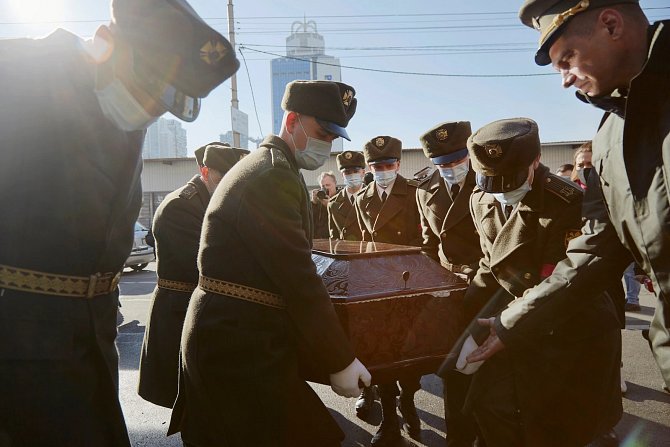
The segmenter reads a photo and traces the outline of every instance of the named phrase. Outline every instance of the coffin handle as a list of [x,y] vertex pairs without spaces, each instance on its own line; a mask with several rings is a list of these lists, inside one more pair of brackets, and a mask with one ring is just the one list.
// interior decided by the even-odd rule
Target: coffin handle
[[403,279],[405,283],[405,287],[403,288],[407,289],[407,281],[409,280],[410,276],[410,272],[408,271],[403,271],[402,275],[402,279]]

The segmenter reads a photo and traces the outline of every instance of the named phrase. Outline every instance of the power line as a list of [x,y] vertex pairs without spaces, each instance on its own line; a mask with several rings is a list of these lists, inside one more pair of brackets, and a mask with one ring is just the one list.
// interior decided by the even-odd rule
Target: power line
[[293,48],[308,50],[319,50],[358,51],[377,51],[418,50],[435,50],[450,49],[500,47],[507,48],[511,46],[532,46],[536,44],[535,42],[501,42],[499,43],[484,43],[462,44],[440,45],[419,45],[397,46],[369,46],[355,47],[347,46],[343,47],[333,46],[324,47],[318,46],[289,45],[269,44],[239,43],[248,47],[259,47],[282,48],[288,49]]
[[257,108],[254,91],[253,88],[252,83],[245,56],[242,50],[243,46],[239,46],[239,51],[243,59],[250,87],[255,114],[261,135],[264,135],[260,121]]
[[518,77],[531,77],[557,75],[559,73],[545,73],[523,74],[451,74],[437,73],[415,72],[391,70],[386,70],[352,66],[323,62],[302,58],[290,56],[283,56],[278,54],[246,47],[240,45],[240,50],[245,49],[259,53],[280,57],[313,63],[321,65],[332,66],[352,69],[355,70],[394,74],[399,74],[421,76],[442,77],[465,78],[495,78]]
[[[495,15],[517,15],[518,11],[480,12],[440,13],[413,13],[381,14],[343,15],[312,15],[309,19],[324,18],[364,18],[387,17],[432,17],[455,16],[472,16]],[[0,22],[0,25],[25,25],[48,24],[75,23],[100,23],[109,22],[109,18],[103,19],[78,19],[58,20],[28,21]],[[245,17],[236,17],[236,23],[240,20],[258,20],[262,19],[283,20],[300,20],[304,17],[292,16],[249,16]],[[642,8],[643,11],[662,10],[669,10],[670,6],[664,7],[656,7]],[[204,17],[203,20],[228,20],[228,17]]]

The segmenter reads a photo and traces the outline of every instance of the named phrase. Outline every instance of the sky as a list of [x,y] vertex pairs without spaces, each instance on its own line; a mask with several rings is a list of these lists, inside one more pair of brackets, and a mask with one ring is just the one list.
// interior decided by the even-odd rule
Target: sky
[[[344,143],[344,149],[361,150],[366,141],[378,135],[389,135],[399,138],[406,148],[419,147],[419,136],[442,121],[471,121],[474,130],[494,120],[515,117],[529,117],[538,122],[541,141],[546,142],[584,140],[592,137],[600,120],[601,112],[576,100],[573,89],[562,89],[560,76],[550,67],[539,67],[532,61],[539,33],[522,25],[516,16],[522,0],[473,0],[468,2],[436,0],[397,1],[349,0],[325,1],[234,0],[235,38],[241,66],[237,74],[239,106],[249,117],[249,136],[259,138],[272,131],[270,59],[285,54],[285,42],[294,21],[313,20],[326,43],[326,54],[340,58],[343,81],[355,87],[358,103],[357,111],[347,129],[353,141]],[[59,28],[65,28],[85,38],[91,38],[98,26],[109,22],[109,0],[0,0],[0,38],[42,37]],[[187,132],[189,153],[230,130],[231,81],[227,80],[203,100],[201,114],[194,123],[182,123]],[[212,26],[228,38],[227,0],[191,0],[190,4]],[[670,18],[668,0],[642,0],[641,4],[651,21]],[[410,72],[415,74],[386,73],[372,70]]]

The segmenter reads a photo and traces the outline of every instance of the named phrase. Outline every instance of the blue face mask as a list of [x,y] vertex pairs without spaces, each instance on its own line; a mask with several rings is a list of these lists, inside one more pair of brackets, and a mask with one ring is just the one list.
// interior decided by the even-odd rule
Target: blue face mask
[[392,184],[395,179],[396,179],[397,175],[397,171],[375,171],[374,174],[374,180],[380,187],[385,188]]
[[447,167],[444,168],[438,167],[439,172],[441,177],[445,179],[450,185],[457,184],[461,183],[465,178],[469,171],[469,160],[455,166],[447,168]]
[[520,202],[525,196],[532,188],[528,181],[525,181],[522,186],[512,191],[500,193],[491,193],[496,200],[504,206],[508,205],[513,206]]
[[347,187],[351,189],[355,189],[362,185],[363,181],[363,179],[362,174],[356,173],[352,174],[345,174],[344,176],[344,180]]
[[[295,156],[298,167],[307,170],[315,170],[324,165],[329,158],[332,146],[332,142],[328,142],[316,139],[308,136],[299,118],[298,119],[299,123],[307,139],[305,148],[301,150],[296,147]],[[295,141],[292,134],[291,136],[295,147]]]

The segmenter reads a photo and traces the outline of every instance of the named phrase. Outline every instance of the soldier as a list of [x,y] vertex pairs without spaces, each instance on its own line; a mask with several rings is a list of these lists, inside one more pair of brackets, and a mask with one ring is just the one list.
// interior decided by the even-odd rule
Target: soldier
[[[133,242],[134,227],[141,205],[141,151],[146,127],[167,111],[188,122],[197,118],[201,99],[238,69],[239,64],[228,41],[204,22],[184,0],[112,0],[112,23],[100,26],[90,42],[61,29],[42,39],[17,39],[0,41],[0,103],[0,201],[3,211],[0,226],[0,324],[3,334],[0,349],[0,444],[16,446],[130,446],[118,396],[118,356],[115,345],[119,278]],[[25,171],[35,176],[26,183]]]
[[358,223],[354,204],[355,200],[355,196],[361,189],[363,185],[363,179],[365,168],[365,160],[362,152],[345,151],[336,156],[337,168],[342,174],[345,186],[341,191],[331,198],[328,204],[329,228],[329,234],[331,239],[336,239],[356,241],[362,240],[362,234]]
[[374,176],[374,180],[356,195],[356,206],[359,225],[361,229],[364,241],[380,242],[404,245],[421,246],[420,222],[416,202],[415,193],[418,182],[412,180],[408,181],[398,173],[400,166],[402,144],[400,140],[387,136],[378,136],[366,143],[364,149],[365,159]]
[[[471,133],[470,123],[466,121],[442,123],[434,127],[419,138],[425,155],[438,169],[417,188],[416,197],[421,223],[423,241],[422,251],[452,272],[469,280],[475,273],[482,254],[479,238],[470,214],[469,199],[475,184],[475,173],[471,170],[466,142]],[[447,443],[448,447],[472,446],[476,438],[475,423],[471,415],[463,415],[462,410],[472,376],[449,370],[443,378],[443,389]],[[479,445],[483,445],[481,439]]]
[[[458,367],[470,373],[480,365],[473,379],[467,401],[474,414],[488,446],[583,446],[616,424],[622,413],[619,388],[620,336],[618,319],[612,302],[606,294],[579,297],[580,309],[569,318],[547,314],[541,330],[484,363],[465,365],[459,362]],[[536,122],[525,118],[492,122],[471,135],[468,145],[477,184],[470,200],[471,213],[479,234],[484,255],[478,270],[465,295],[465,301],[470,306],[481,309],[501,286],[510,298],[523,296],[525,291],[550,275],[556,264],[564,258],[567,242],[577,235],[581,219],[582,192],[578,186],[551,173],[540,162],[540,144]],[[461,352],[464,356],[477,345],[471,336],[472,345]],[[503,309],[509,300],[504,300],[496,311]]]
[[370,384],[370,374],[356,358],[335,313],[328,294],[311,258],[312,233],[309,195],[299,169],[316,170],[329,158],[332,141],[339,136],[348,137],[345,128],[357,108],[354,89],[346,84],[326,81],[295,81],[287,85],[282,105],[285,111],[280,136],[268,136],[259,148],[231,169],[214,193],[205,216],[198,259],[200,279],[189,304],[182,339],[181,385],[174,409],[170,432],[180,428],[186,445],[209,446],[340,446],[343,433],[312,389],[298,374],[299,359],[313,363],[329,374],[331,386],[341,396],[356,397],[361,391],[357,383]]
[[[421,242],[420,224],[416,201],[416,188],[418,182],[404,179],[399,173],[402,145],[401,140],[388,136],[378,136],[366,143],[364,150],[365,160],[373,173],[375,179],[357,194],[355,202],[357,217],[364,241],[420,246]],[[416,439],[420,438],[421,427],[414,403],[414,395],[420,388],[420,377],[403,377],[400,381],[401,391],[395,382],[378,385],[382,408],[382,422],[370,445],[378,447],[397,445],[403,442],[396,410],[396,397],[400,394],[400,410],[406,422],[405,427],[411,436]],[[366,390],[357,403],[356,407],[369,407],[374,395],[370,390]]]
[[668,20],[650,25],[636,1],[599,0],[583,1],[530,0],[525,2],[519,13],[522,23],[540,30],[540,45],[534,60],[541,65],[551,64],[563,75],[563,87],[576,86],[579,99],[607,111],[593,143],[593,169],[589,175],[584,210],[585,223],[582,236],[574,240],[568,251],[568,259],[557,267],[551,278],[524,296],[525,305],[505,310],[495,321],[495,333],[471,359],[485,359],[535,332],[548,315],[570,315],[581,311],[581,303],[574,300],[583,292],[602,288],[602,278],[618,275],[634,260],[651,279],[659,301],[648,333],[666,388],[670,388],[670,252],[670,240],[667,223],[669,210],[667,181],[668,159],[660,155],[670,152],[668,97],[657,92],[667,92],[670,67],[667,62],[670,35]]
[[149,319],[146,328],[141,355],[138,394],[145,399],[157,405],[172,408],[177,394],[179,362],[178,358],[182,328],[190,296],[198,283],[197,255],[203,218],[211,195],[225,174],[250,151],[225,146],[215,142],[206,145],[200,174],[193,177],[186,185],[167,195],[158,208],[154,217],[153,230],[157,246],[157,286],[154,291]]

